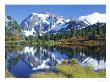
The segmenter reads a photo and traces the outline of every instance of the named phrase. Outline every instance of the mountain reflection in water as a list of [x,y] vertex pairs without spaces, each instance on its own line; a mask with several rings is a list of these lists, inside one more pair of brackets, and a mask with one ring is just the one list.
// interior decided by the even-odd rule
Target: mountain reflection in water
[[27,46],[29,47],[25,47],[20,50],[15,48],[7,47],[6,48],[6,54],[5,58],[6,64],[6,69],[7,69],[11,72],[13,76],[18,77],[29,77],[32,73],[43,72],[47,72],[51,71],[52,72],[56,72],[56,65],[61,63],[63,60],[67,59],[76,58],[78,60],[78,64],[83,65],[81,66],[86,66],[91,65],[94,69],[96,71],[103,69],[106,69],[106,54],[105,50],[106,51],[104,47],[86,47],[82,48],[76,47],[72,48],[64,47],[59,47],[55,46],[51,47],[45,46],[45,47],[43,46],[31,47]]

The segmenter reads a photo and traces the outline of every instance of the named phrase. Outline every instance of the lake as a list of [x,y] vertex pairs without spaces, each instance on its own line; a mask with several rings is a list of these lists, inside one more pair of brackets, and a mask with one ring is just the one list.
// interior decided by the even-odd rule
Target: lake
[[5,51],[5,68],[9,70],[9,71],[14,77],[21,78],[26,78],[30,76],[30,75],[34,73],[45,72],[56,72],[56,65],[60,64],[63,60],[67,59],[76,58],[78,62],[79,65],[86,66],[92,66],[94,70],[94,71],[98,71],[104,69],[106,69],[106,51],[105,47],[91,47],[77,46],[73,47],[59,46],[42,46],[36,45],[38,46],[6,46]]

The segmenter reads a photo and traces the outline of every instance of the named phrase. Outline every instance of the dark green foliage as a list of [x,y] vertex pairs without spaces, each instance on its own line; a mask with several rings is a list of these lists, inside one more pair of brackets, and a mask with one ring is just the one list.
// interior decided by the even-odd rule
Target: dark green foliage
[[20,26],[17,22],[17,21],[12,18],[11,16],[7,16],[8,22],[6,22],[5,27],[5,38],[6,36],[5,40],[8,41],[12,41],[21,40],[23,38],[23,34],[21,30]]
[[88,40],[92,40],[101,39],[105,39],[106,35],[106,24],[104,23],[96,23],[96,24],[88,26],[88,27],[80,29],[74,29],[70,27],[71,28],[67,31],[65,31],[62,29],[57,33],[56,34],[52,33],[48,33],[44,35],[44,39],[47,40],[55,40],[53,41],[64,39],[71,39],[73,37],[77,39],[85,38],[83,39]]
[[[91,42],[90,41],[90,40],[94,41],[94,40],[98,41],[96,40],[103,40],[103,42],[105,41],[106,37],[106,24],[104,23],[97,23],[93,25],[88,26],[85,28],[79,29],[75,29],[73,26],[75,25],[70,26],[72,25],[68,25],[68,30],[65,30],[64,28],[60,30],[56,33],[52,32],[53,33],[49,32],[48,32],[44,34],[43,34],[40,26],[38,32],[37,31],[35,35],[37,36],[30,36],[26,37],[25,34],[24,36],[20,26],[17,22],[17,21],[12,18],[13,17],[7,16],[8,21],[9,20],[7,24],[6,22],[5,29],[6,41],[14,41],[23,40],[24,42],[24,39],[26,43],[31,43],[29,44],[38,43],[36,44],[42,43],[46,43],[46,41],[50,41],[51,39],[51,41],[60,42],[59,44],[79,44],[81,45],[91,43],[88,45],[94,44],[95,46],[97,42]],[[42,33],[42,35],[39,34]],[[87,42],[88,40],[89,42]]]

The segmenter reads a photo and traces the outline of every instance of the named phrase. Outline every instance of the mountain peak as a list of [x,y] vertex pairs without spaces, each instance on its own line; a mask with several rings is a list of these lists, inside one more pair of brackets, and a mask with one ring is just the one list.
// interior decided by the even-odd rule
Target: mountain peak
[[37,13],[32,13],[32,15],[37,15]]
[[25,18],[21,24],[21,26],[26,36],[31,35],[32,35],[38,32],[38,33],[43,34],[49,32],[57,32],[62,29],[66,29],[66,30],[70,28],[79,29],[87,27],[89,25],[90,25],[94,24],[98,22],[103,23],[105,23],[105,14],[100,14],[102,13],[95,12],[86,16],[82,16],[78,18],[78,20],[65,19],[63,16],[59,16],[53,13],[47,12],[43,12],[41,13],[31,13],[31,15],[29,15],[26,19]]
[[45,13],[31,13],[31,15],[29,15],[26,19],[25,18],[21,24],[21,26],[23,30],[25,33],[26,35],[26,31],[27,32],[29,36],[31,30],[31,34],[35,32],[38,32],[40,27],[41,31],[42,29],[42,33],[44,33],[48,32],[52,30],[56,30],[54,31],[60,30],[60,29],[65,27],[65,23],[69,21],[69,20],[64,19],[64,17],[56,15],[56,14],[48,12],[43,12]]
[[94,24],[98,22],[103,23],[107,22],[106,21],[106,17],[104,12],[103,14],[96,12],[93,13],[86,16],[81,16],[77,19],[83,21],[87,24]]

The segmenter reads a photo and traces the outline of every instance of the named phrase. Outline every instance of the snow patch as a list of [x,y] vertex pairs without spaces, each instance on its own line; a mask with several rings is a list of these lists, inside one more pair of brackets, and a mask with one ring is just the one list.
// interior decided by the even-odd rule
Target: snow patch
[[[98,22],[103,23],[107,22],[106,21],[106,17],[105,13],[103,14],[96,12],[94,13],[86,16],[82,16],[77,19],[83,21],[84,21],[87,25],[89,21],[90,24],[94,24]],[[87,23],[87,21],[88,21],[88,22]]]

